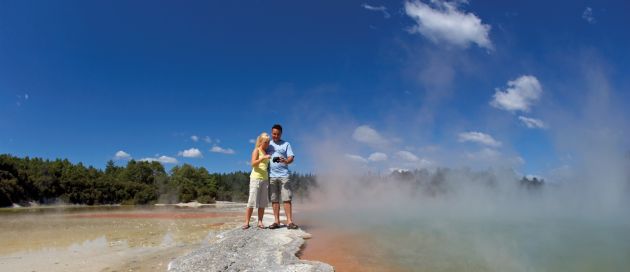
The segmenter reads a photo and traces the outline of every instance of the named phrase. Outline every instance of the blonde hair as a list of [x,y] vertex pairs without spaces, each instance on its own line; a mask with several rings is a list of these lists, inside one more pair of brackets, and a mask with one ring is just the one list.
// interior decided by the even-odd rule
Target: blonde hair
[[264,142],[268,142],[270,141],[270,137],[269,136],[266,132],[263,132],[257,137],[256,144],[255,148],[259,148],[262,144],[264,140]]

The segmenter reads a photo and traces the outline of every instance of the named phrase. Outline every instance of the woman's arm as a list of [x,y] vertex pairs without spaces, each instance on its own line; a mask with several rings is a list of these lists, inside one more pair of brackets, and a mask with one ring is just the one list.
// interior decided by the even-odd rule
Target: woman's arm
[[259,154],[258,149],[255,148],[252,153],[251,160],[251,166],[254,167],[261,161],[258,160]]
[[257,148],[253,150],[251,160],[251,164],[253,168],[265,159],[270,157],[269,155],[265,155],[262,157],[259,156],[259,151]]

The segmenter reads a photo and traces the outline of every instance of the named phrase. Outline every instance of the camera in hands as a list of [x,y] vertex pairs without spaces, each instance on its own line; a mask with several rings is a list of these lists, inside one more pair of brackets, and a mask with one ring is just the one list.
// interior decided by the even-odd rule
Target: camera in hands
[[274,163],[278,163],[282,161],[280,160],[283,158],[279,157],[273,157],[272,160]]

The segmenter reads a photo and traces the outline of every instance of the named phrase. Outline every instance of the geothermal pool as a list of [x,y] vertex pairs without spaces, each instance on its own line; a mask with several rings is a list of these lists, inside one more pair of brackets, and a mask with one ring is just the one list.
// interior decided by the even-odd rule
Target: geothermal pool
[[625,271],[630,265],[630,229],[628,225],[618,225],[602,223],[582,222],[578,220],[562,219],[544,222],[500,220],[479,221],[472,219],[440,219],[433,221],[404,221],[394,222],[390,225],[376,226],[367,231],[375,234],[375,243],[390,254],[392,262],[411,271]]
[[[395,214],[389,216],[382,211],[357,211],[352,215],[334,212],[311,212],[309,220],[313,221],[314,238],[320,237],[322,233],[342,233],[323,246],[321,240],[307,241],[304,256],[333,264],[337,263],[349,267],[367,267],[367,271],[564,271],[627,271],[630,266],[630,222],[626,218],[615,216],[603,216],[598,219],[576,215],[556,216],[540,215],[471,214],[473,215],[431,213],[415,209],[406,210],[411,214]],[[337,254],[322,254],[321,250],[314,253],[309,253],[309,243],[316,248],[324,247]],[[349,249],[353,254],[344,255]]]
[[53,207],[0,209],[0,271],[165,271],[169,261],[213,240],[218,232],[224,229],[237,227],[242,221],[242,204],[231,207],[178,208],[172,207],[133,207],[129,206],[97,207]]
[[[630,264],[630,221],[625,211],[611,214],[553,212],[532,210],[508,212],[500,207],[479,212],[479,205],[470,209],[419,201],[416,207],[403,208],[382,203],[377,206],[311,206],[307,203],[296,203],[295,221],[314,237],[306,242],[300,258],[330,263],[339,271],[626,271]],[[226,207],[183,208],[167,207],[57,207],[0,209],[0,271],[164,271],[171,260],[213,241],[218,233],[242,224],[243,204]]]

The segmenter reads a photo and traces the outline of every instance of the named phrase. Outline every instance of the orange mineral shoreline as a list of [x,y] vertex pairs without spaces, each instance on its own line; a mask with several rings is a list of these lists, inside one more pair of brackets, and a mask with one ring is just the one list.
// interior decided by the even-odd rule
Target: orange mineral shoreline
[[387,253],[380,249],[369,240],[368,234],[360,233],[353,233],[346,231],[314,225],[310,225],[307,223],[301,226],[304,230],[312,234],[312,238],[307,240],[298,255],[299,259],[320,261],[332,265],[336,271],[390,271],[395,272],[408,270],[397,267],[390,262],[387,257]]
[[170,212],[151,213],[147,212],[148,213],[96,213],[84,214],[68,215],[67,218],[119,218],[132,219],[136,218],[149,219],[187,219],[210,218],[231,217],[240,215],[243,213],[227,212],[218,212],[192,213]]

